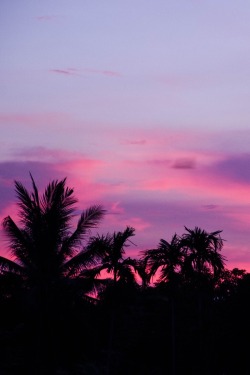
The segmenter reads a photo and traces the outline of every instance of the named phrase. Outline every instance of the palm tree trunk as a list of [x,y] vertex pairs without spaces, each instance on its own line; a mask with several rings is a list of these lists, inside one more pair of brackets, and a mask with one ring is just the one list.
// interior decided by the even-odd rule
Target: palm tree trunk
[[109,341],[108,345],[107,362],[107,366],[106,364],[107,371],[107,375],[110,375],[111,371],[111,365],[113,353],[114,334],[115,318],[115,314],[112,307],[111,315],[110,313],[109,331]]
[[116,315],[116,303],[117,283],[117,271],[118,270],[114,269],[114,283],[113,296],[111,304],[110,320],[109,325],[109,341],[108,346],[107,365],[107,375],[110,375],[111,371],[111,364],[114,348],[115,325]]
[[176,313],[174,297],[172,295],[170,300],[171,310],[171,332],[172,350],[172,375],[176,375],[176,315],[175,315]]

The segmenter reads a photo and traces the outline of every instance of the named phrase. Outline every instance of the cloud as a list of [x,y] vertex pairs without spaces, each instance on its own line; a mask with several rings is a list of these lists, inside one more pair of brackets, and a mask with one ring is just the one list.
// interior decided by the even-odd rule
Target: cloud
[[5,183],[19,179],[30,180],[29,172],[37,174],[41,177],[45,174],[48,178],[52,177],[55,172],[55,168],[53,164],[44,162],[34,161],[8,161],[2,162],[0,164],[1,175],[0,173],[1,181],[1,185],[3,182]]
[[118,72],[110,70],[106,70],[90,69],[84,69],[68,68],[60,69],[57,68],[53,69],[48,70],[53,73],[65,75],[75,75],[82,76],[87,74],[91,74],[100,75],[111,77],[121,77],[122,75]]
[[196,161],[194,159],[188,158],[182,158],[175,160],[172,166],[172,168],[179,169],[194,169],[196,165]]
[[110,210],[109,208],[109,213],[113,215],[119,215],[124,213],[124,211],[123,207],[120,206],[120,202],[118,201],[114,202],[111,205]]
[[75,68],[74,70],[72,69],[50,69],[49,71],[53,73],[56,73],[66,75],[79,75],[77,74]]
[[218,205],[213,204],[210,204],[202,206],[206,209],[211,210],[213,210],[219,207]]
[[[175,232],[182,235],[185,225],[190,228],[197,226],[209,231],[223,230],[223,236],[228,241],[225,245],[225,254],[229,258],[231,254],[231,248],[239,252],[239,259],[241,255],[241,247],[250,242],[249,233],[249,181],[248,174],[244,172],[250,161],[250,154],[231,154],[179,150],[164,150],[157,148],[157,136],[155,142],[155,148],[148,153],[148,144],[144,147],[131,147],[129,154],[126,145],[122,147],[118,140],[110,150],[101,157],[92,157],[88,154],[60,149],[51,149],[44,147],[34,147],[27,149],[19,149],[11,156],[14,160],[0,163],[0,215],[5,215],[9,212],[13,213],[14,189],[14,178],[20,181],[27,187],[31,186],[29,170],[33,175],[41,192],[49,181],[66,177],[69,186],[74,188],[78,203],[79,212],[92,204],[101,204],[109,211],[99,229],[102,232],[124,229],[126,225],[133,225],[137,231],[134,241],[139,249],[151,248],[156,246],[160,238],[170,239]],[[137,135],[135,139],[141,140],[145,139]],[[250,266],[250,255],[246,260]],[[119,149],[114,149],[118,143]]]
[[[19,161],[14,160],[2,162],[0,164],[0,210],[7,205],[13,199],[14,183],[15,180],[20,181],[30,188],[31,184],[29,173],[31,173],[38,185],[42,189],[51,181],[55,179],[58,180],[66,177],[69,181],[69,184],[73,183],[76,186],[85,187],[84,190],[89,187],[89,197],[93,198],[101,195],[102,190],[97,181],[98,168],[102,166],[102,161],[91,159],[79,154],[73,154],[65,152],[63,156],[62,150],[58,152],[48,150],[47,152],[45,148],[38,148],[37,154],[34,147],[31,152],[23,150],[19,155],[23,155],[18,157]],[[48,155],[50,151],[51,155]]]
[[220,176],[227,179],[240,183],[250,184],[250,153],[241,154],[225,156],[224,159],[219,161],[212,166],[213,173],[215,173]]

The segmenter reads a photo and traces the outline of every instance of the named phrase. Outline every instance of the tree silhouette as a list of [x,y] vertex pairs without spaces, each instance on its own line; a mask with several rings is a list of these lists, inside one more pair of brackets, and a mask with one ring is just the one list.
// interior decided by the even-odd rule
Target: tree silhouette
[[[0,256],[0,267],[1,277],[13,276],[22,287],[24,310],[29,320],[33,339],[36,340],[36,354],[41,371],[49,372],[50,365],[53,361],[53,351],[55,351],[57,328],[71,318],[69,314],[79,297],[92,291],[98,281],[85,274],[85,270],[96,264],[100,249],[88,242],[90,230],[96,227],[105,214],[105,210],[100,206],[91,206],[82,212],[74,230],[71,230],[72,222],[74,215],[76,199],[73,194],[73,189],[66,187],[66,178],[60,181],[55,180],[48,184],[43,194],[39,195],[38,189],[33,178],[30,173],[33,189],[31,193],[19,182],[15,181],[15,191],[18,199],[20,226],[9,216],[4,219],[3,226],[8,239],[13,260]],[[87,242],[85,247],[83,241]]]
[[113,284],[116,288],[118,284],[128,284],[126,285],[136,284],[135,275],[134,271],[136,266],[136,261],[129,257],[125,257],[125,247],[127,247],[129,242],[131,242],[130,238],[135,235],[135,229],[131,227],[127,226],[125,230],[107,234],[102,236],[98,235],[92,239],[93,242],[97,242],[102,249],[101,256],[101,265],[96,267],[96,271],[100,273],[101,271],[105,270],[108,274],[112,275]]
[[99,296],[106,306],[108,310],[108,328],[107,360],[106,369],[107,374],[111,374],[112,370],[114,353],[117,349],[118,334],[120,321],[119,320],[118,315],[123,313],[123,307],[131,297],[131,296],[136,290],[138,285],[137,284],[135,276],[136,260],[130,258],[125,256],[125,249],[131,242],[130,238],[134,236],[135,229],[133,227],[127,226],[124,231],[119,231],[100,236],[99,234],[93,241],[97,241],[103,249],[102,254],[101,265],[96,267],[96,273],[100,273],[104,271],[111,276],[109,285],[107,287]]
[[142,251],[142,258],[147,264],[149,268],[149,275],[154,276],[159,270],[159,277],[158,275],[159,285],[164,284],[165,293],[170,303],[171,336],[172,346],[172,375],[176,375],[176,301],[177,289],[180,284],[182,276],[180,272],[184,261],[184,255],[179,236],[175,233],[172,237],[170,243],[164,239],[161,239],[157,248],[144,251]]
[[180,238],[175,233],[169,242],[164,239],[161,239],[156,249],[145,250],[141,252],[142,256],[142,259],[146,261],[149,268],[151,277],[155,275],[158,270],[159,272],[158,281],[167,283],[166,282],[170,285],[175,284],[180,275],[180,271],[182,267],[184,259],[184,254],[181,247]]
[[[24,373],[28,375],[87,374],[125,375],[142,373],[147,375],[168,373],[178,375],[183,373],[225,375],[248,373],[248,347],[245,342],[250,333],[250,300],[249,296],[250,274],[238,268],[231,270],[225,268],[226,259],[221,253],[224,241],[220,236],[222,231],[207,232],[199,227],[192,229],[185,227],[186,232],[181,236],[174,234],[169,241],[161,238],[156,248],[139,252],[137,259],[128,258],[125,251],[135,233],[135,229],[128,225],[124,230],[103,235],[91,233],[104,216],[105,210],[99,205],[90,206],[77,217],[76,202],[73,189],[66,186],[66,179],[54,180],[47,185],[43,193],[39,193],[31,173],[31,193],[18,181],[14,181],[17,200],[19,218],[14,220],[8,215],[3,221],[3,228],[9,243],[11,258],[0,257],[0,372],[9,375]],[[137,277],[141,277],[141,286],[137,282]]]
[[150,269],[148,265],[148,259],[146,258],[139,258],[141,259],[136,259],[136,261],[134,267],[135,271],[139,277],[140,277],[142,286],[142,290],[146,290],[149,287],[152,275],[151,274]]
[[224,241],[220,236],[221,231],[208,232],[198,227],[191,229],[185,227],[186,232],[181,236],[181,245],[185,254],[185,258],[183,266],[183,273],[187,287],[187,293],[189,294],[190,304],[193,302],[192,314],[196,322],[195,327],[194,338],[192,342],[193,347],[197,346],[197,350],[199,354],[195,365],[200,372],[203,362],[207,361],[206,340],[207,335],[204,332],[211,319],[210,312],[212,305],[213,298],[215,297],[215,290],[216,284],[220,278],[224,269],[226,259],[221,253]]
[[181,245],[185,252],[185,259],[183,271],[184,271],[186,277],[190,277],[194,280],[195,276],[198,282],[202,282],[203,276],[211,277],[215,279],[219,277],[224,268],[226,258],[220,253],[222,249],[224,240],[220,236],[221,231],[215,231],[210,233],[198,227],[193,228],[195,229],[190,229],[185,226],[186,233],[183,234],[181,240]]

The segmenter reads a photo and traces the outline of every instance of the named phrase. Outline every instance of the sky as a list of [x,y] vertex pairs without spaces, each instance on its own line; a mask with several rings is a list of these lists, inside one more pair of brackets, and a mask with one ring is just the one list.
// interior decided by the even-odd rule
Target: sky
[[[126,250],[127,256],[137,257],[140,251],[156,247],[161,238],[169,241],[175,233],[182,236],[186,227],[192,229],[197,226],[209,232],[220,230],[224,243],[222,253],[227,259],[226,268],[243,268],[250,272],[250,105],[250,2],[246,0],[112,0],[0,0],[0,220],[7,216],[17,217],[17,202],[14,189],[14,180],[20,181],[31,190],[30,172],[33,176],[41,192],[49,182],[67,177],[67,186],[73,187],[77,198],[77,214],[94,204],[100,204],[108,211],[98,228],[99,234],[123,230],[129,225],[135,228],[133,242]],[[6,239],[0,231],[0,254],[10,256]]]

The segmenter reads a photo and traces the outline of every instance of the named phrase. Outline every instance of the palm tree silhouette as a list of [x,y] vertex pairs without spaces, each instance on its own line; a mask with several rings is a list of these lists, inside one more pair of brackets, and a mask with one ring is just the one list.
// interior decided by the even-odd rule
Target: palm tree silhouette
[[124,231],[120,231],[106,234],[101,236],[99,235],[92,239],[94,243],[96,240],[102,249],[102,260],[100,265],[95,268],[96,272],[96,275],[105,270],[109,274],[111,274],[110,282],[108,286],[100,296],[102,300],[108,302],[109,316],[109,326],[107,352],[106,374],[111,374],[111,359],[114,358],[115,343],[117,339],[117,326],[118,320],[117,316],[120,305],[126,303],[126,299],[129,297],[131,292],[137,288],[137,284],[135,276],[136,260],[132,259],[129,257],[125,257],[125,248],[132,242],[130,238],[135,235],[135,230],[133,227],[127,226]]
[[176,300],[177,289],[180,285],[182,276],[180,272],[182,268],[184,259],[184,255],[179,236],[175,233],[172,237],[170,243],[164,239],[161,239],[156,249],[153,249],[142,251],[142,258],[147,264],[149,268],[149,274],[152,278],[158,271],[159,273],[158,279],[160,284],[164,284],[168,290],[167,298],[170,303],[171,330],[172,352],[172,375],[176,375]]
[[224,268],[226,258],[219,252],[222,250],[224,240],[220,236],[221,230],[212,232],[210,233],[198,227],[191,229],[185,227],[186,233],[182,235],[181,244],[185,251],[185,270],[189,273],[196,273],[198,277],[202,275],[209,275],[209,272],[215,278],[219,276],[221,272]]
[[177,279],[179,276],[181,268],[183,264],[184,256],[180,242],[180,238],[175,233],[169,242],[164,239],[161,239],[156,249],[145,250],[141,252],[142,256],[142,259],[146,261],[149,268],[151,277],[155,275],[159,270],[159,275],[158,280],[161,282],[166,282],[170,284],[176,284]]
[[197,363],[198,368],[202,368],[204,362],[208,360],[206,357],[206,352],[204,349],[204,334],[203,334],[205,323],[209,318],[209,309],[204,307],[212,305],[211,304],[216,284],[223,272],[226,258],[219,252],[222,250],[224,240],[220,237],[221,230],[212,232],[208,232],[198,227],[191,229],[185,227],[186,233],[182,235],[181,244],[185,253],[185,258],[183,268],[183,272],[186,282],[190,285],[197,304],[197,343],[199,353]]
[[145,258],[139,258],[141,259],[137,259],[134,266],[135,271],[139,277],[140,277],[141,281],[142,290],[146,290],[149,287],[152,275],[151,276],[150,270],[148,264],[148,260]]
[[[25,291],[25,297],[24,302],[27,314],[33,323],[32,329],[37,337],[36,353],[41,372],[49,373],[49,363],[53,350],[55,335],[51,334],[54,330],[55,321],[69,312],[79,298],[93,290],[96,281],[84,272],[87,268],[96,265],[100,250],[89,241],[90,230],[96,227],[105,214],[105,210],[99,205],[89,207],[82,212],[74,230],[72,231],[72,222],[74,215],[76,199],[72,188],[66,187],[66,178],[59,181],[55,180],[48,184],[43,194],[39,195],[37,187],[33,178],[30,173],[33,189],[30,194],[21,182],[15,181],[15,191],[18,199],[20,226],[9,216],[4,219],[3,227],[8,239],[13,260],[0,256],[0,268],[1,276],[12,275],[16,278]],[[82,244],[86,240],[86,247]],[[42,368],[47,365],[46,369]]]
[[102,256],[101,265],[96,267],[96,271],[100,273],[101,271],[106,270],[108,274],[112,275],[113,284],[116,289],[118,283],[121,284],[132,284],[136,283],[135,277],[135,273],[136,261],[129,257],[125,257],[125,247],[129,246],[128,242],[132,243],[130,238],[135,235],[135,230],[133,227],[127,226],[125,230],[107,234],[102,236],[98,235],[94,238],[91,238],[93,242],[97,241],[97,242],[102,249],[101,258]]

